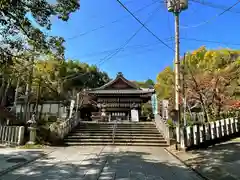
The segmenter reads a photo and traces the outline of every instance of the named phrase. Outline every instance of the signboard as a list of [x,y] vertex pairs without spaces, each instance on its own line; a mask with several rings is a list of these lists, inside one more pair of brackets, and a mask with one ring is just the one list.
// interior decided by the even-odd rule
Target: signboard
[[69,118],[71,118],[73,114],[73,110],[75,103],[75,101],[73,100],[71,100],[70,107],[70,111]]
[[138,110],[132,109],[131,112],[131,121],[135,122],[139,122],[139,117]]
[[158,108],[157,95],[155,94],[154,93],[151,97],[152,110],[154,115],[158,114]]
[[162,115],[163,119],[168,119],[168,111],[169,101],[167,100],[162,100]]

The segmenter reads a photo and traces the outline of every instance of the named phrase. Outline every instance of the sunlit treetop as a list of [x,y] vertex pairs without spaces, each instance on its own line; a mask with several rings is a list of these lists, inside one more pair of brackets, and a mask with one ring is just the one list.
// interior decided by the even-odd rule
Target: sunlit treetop
[[2,52],[13,54],[19,52],[24,49],[29,49],[41,52],[51,51],[55,53],[63,54],[64,50],[63,46],[64,39],[60,37],[56,37],[50,36],[40,30],[41,29],[51,30],[51,18],[55,16],[64,21],[68,20],[71,13],[74,12],[80,8],[80,0],[0,0],[0,41],[1,45],[0,47]]

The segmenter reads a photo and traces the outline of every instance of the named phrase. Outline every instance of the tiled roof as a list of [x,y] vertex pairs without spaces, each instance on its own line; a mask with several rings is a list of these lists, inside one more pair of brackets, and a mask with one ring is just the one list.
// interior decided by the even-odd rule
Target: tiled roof
[[111,89],[107,90],[95,90],[89,91],[89,93],[96,94],[143,94],[154,93],[154,89],[146,89],[148,90],[144,89],[145,90],[139,89],[120,89],[118,90],[114,89]]
[[[145,89],[137,87],[134,83],[124,78],[123,74],[122,73],[118,73],[116,78],[113,80],[102,86],[101,87],[89,90],[88,89],[88,93],[93,94],[151,94],[155,92],[154,89],[144,88]],[[127,89],[118,89],[114,87],[111,87],[111,85],[118,81],[116,80],[121,80],[127,85]]]
[[122,80],[128,85],[132,88],[135,89],[139,89],[136,84],[126,79],[121,72],[119,72],[116,77],[116,78],[112,80],[104,85],[98,88],[95,89],[97,90],[101,90],[105,89],[110,86],[118,80],[120,79]]

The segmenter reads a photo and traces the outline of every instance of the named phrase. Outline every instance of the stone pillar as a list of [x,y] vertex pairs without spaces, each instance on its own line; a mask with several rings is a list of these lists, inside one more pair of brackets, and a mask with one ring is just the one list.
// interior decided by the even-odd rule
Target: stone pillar
[[169,117],[168,112],[169,101],[167,100],[162,100],[162,117],[164,120],[168,120]]
[[30,132],[30,138],[27,144],[35,144],[36,142],[36,128],[34,127],[30,127],[28,128]]
[[70,107],[69,118],[72,118],[74,106],[75,106],[75,101],[73,100],[71,100]]
[[18,139],[18,145],[22,145],[24,140],[24,133],[25,127],[24,126],[20,126],[19,128]]

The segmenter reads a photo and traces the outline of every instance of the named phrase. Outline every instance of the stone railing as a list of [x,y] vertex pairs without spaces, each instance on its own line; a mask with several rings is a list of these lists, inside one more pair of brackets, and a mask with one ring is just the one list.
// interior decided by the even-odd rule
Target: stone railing
[[51,125],[50,126],[50,132],[55,135],[58,139],[62,139],[70,132],[80,123],[80,119],[75,116],[74,116],[70,118],[69,118],[64,121],[59,123],[60,124],[54,123]]
[[234,136],[240,133],[240,121],[239,117],[237,118],[229,118],[207,123],[203,125],[195,125],[191,127],[189,126],[180,128],[180,141],[179,140],[178,132],[178,128],[176,129],[177,135],[177,139],[180,143],[180,147],[183,149],[190,149],[194,147],[205,146],[209,146],[215,144],[215,143]]
[[24,140],[24,130],[25,130],[24,126],[0,126],[0,144],[9,145],[22,145]]
[[170,141],[173,137],[172,128],[169,127],[169,126],[162,118],[159,114],[156,114],[154,120],[155,118],[155,124],[160,133],[162,133],[162,134],[167,142],[168,144],[169,145],[170,145]]

